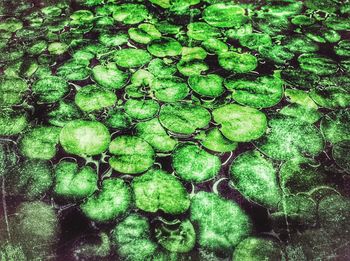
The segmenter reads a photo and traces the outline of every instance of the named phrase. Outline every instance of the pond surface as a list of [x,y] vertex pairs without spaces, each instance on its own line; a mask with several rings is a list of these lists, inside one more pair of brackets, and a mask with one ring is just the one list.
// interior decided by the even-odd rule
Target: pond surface
[[264,1],[184,0],[119,1],[115,0],[14,1],[1,0],[0,5],[0,150],[1,205],[0,210],[0,260],[211,260],[349,260],[350,219],[350,2],[346,0]]

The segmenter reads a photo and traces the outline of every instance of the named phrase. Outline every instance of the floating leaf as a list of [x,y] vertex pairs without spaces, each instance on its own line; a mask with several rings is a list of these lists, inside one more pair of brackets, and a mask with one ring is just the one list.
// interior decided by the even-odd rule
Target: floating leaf
[[119,136],[110,143],[109,147],[109,151],[113,156],[110,158],[109,163],[113,169],[119,172],[127,174],[136,174],[141,173],[149,169],[153,164],[155,160],[154,158],[155,154],[153,148],[147,142],[142,139],[138,137],[132,136],[127,136]]
[[28,123],[28,119],[27,114],[20,111],[15,112],[15,111],[8,109],[3,109],[5,110],[0,110],[0,135],[7,136],[15,135],[19,134],[27,127]]
[[189,182],[193,182],[197,183],[201,182],[206,181],[216,176],[219,172],[221,165],[220,159],[216,156],[209,153],[204,150],[193,144],[182,144],[177,147],[174,151],[172,155],[172,165],[174,169],[176,174],[182,179]]
[[185,253],[189,252],[194,248],[196,241],[196,234],[193,226],[191,222],[187,219],[176,225],[176,230],[168,229],[173,226],[167,226],[166,224],[162,224],[156,231],[156,237],[159,244],[166,249],[171,252],[180,253]]
[[211,26],[204,22],[195,22],[187,25],[187,30],[188,28],[187,35],[191,38],[197,40],[203,41],[209,38],[216,37],[220,36],[220,30],[216,28]]
[[213,110],[213,117],[215,122],[221,124],[220,130],[226,138],[232,141],[241,142],[247,142],[252,140],[257,139],[263,135],[267,127],[267,120],[265,114],[256,109],[248,107],[241,106],[234,104],[229,104]]
[[92,71],[92,76],[93,78],[96,82],[97,83],[103,87],[110,89],[117,90],[122,88],[125,84],[128,77],[128,75],[122,71],[118,70],[114,64],[109,64],[106,66],[98,65],[93,68]]
[[80,88],[75,96],[74,100],[76,104],[82,111],[87,112],[97,111],[105,108],[113,106],[116,103],[117,99],[116,95],[112,91],[104,89],[101,88],[94,85],[87,85],[82,88]]
[[86,156],[97,155],[103,152],[108,148],[110,141],[110,135],[108,130],[106,126],[101,123],[96,121],[74,120],[66,124],[62,129],[60,135],[60,142],[65,151],[72,154],[82,156]]
[[168,135],[165,130],[160,123],[158,119],[154,119],[147,121],[138,123],[135,127],[138,136],[139,136],[150,144],[156,151],[161,152],[167,152],[172,151],[177,143],[177,141],[173,138],[168,136]]
[[125,104],[124,108],[126,113],[132,118],[139,120],[143,120],[153,118],[158,112],[160,107],[158,103],[154,100],[143,100],[129,99]]
[[147,50],[153,55],[157,57],[177,56],[181,54],[182,50],[182,46],[179,42],[172,38],[167,37],[163,37],[163,38],[152,41],[147,47]]
[[165,102],[174,102],[179,101],[183,99],[188,95],[189,91],[189,89],[185,81],[181,78],[173,76],[165,78],[157,78],[153,81],[151,85],[151,89],[154,93],[155,97],[160,101]]
[[118,65],[125,68],[129,68],[138,67],[142,66],[146,64],[151,60],[151,56],[147,51],[140,49],[123,49],[114,53],[114,59],[117,65]]
[[228,152],[232,151],[236,149],[238,144],[227,139],[223,136],[221,132],[216,127],[205,132],[203,131],[196,136],[195,138],[199,140],[202,145],[206,148],[213,151],[220,152]]
[[299,157],[310,156],[316,156],[324,149],[324,143],[322,135],[316,127],[310,124],[296,120],[295,118],[285,117],[277,117],[269,120],[269,128],[271,128],[270,132],[260,140],[257,143],[259,149],[268,156],[274,159],[285,160]]
[[278,243],[272,240],[261,238],[252,237],[248,237],[238,244],[238,245],[235,249],[233,256],[233,260],[248,260],[252,261],[267,260],[281,260],[283,256],[282,248]]
[[205,8],[203,15],[203,19],[210,25],[217,27],[238,27],[246,23],[248,19],[245,15],[245,10],[241,7],[237,5],[228,4],[224,3],[214,4],[209,6]]
[[277,74],[270,76],[263,76],[257,77],[253,75],[248,75],[242,78],[231,77],[226,79],[225,80],[224,84],[228,90],[232,91],[232,96],[234,100],[241,104],[257,108],[264,108],[271,107],[279,103],[283,96],[283,82]]
[[47,77],[39,80],[35,82],[32,86],[32,90],[34,94],[38,97],[39,101],[44,102],[52,103],[57,101],[61,98],[68,92],[69,88],[69,87],[66,81],[61,78],[53,76],[49,77]]
[[349,173],[350,173],[350,141],[348,140],[344,140],[335,144],[332,149],[332,155],[337,165],[339,166]]
[[341,110],[332,112],[325,115],[321,122],[321,124],[320,128],[322,132],[325,137],[325,139],[333,144],[337,143],[337,142],[350,139],[350,110],[348,109],[344,109],[346,110]]
[[225,255],[231,255],[233,250],[244,238],[248,236],[251,230],[251,222],[249,218],[234,201],[226,200],[215,194],[202,191],[199,192],[193,197],[190,210],[190,219],[193,223],[198,225],[198,243],[200,247],[211,251],[222,252],[227,254]]
[[148,11],[144,5],[127,3],[128,4],[122,4],[114,6],[113,11],[113,17],[116,21],[121,22],[125,24],[136,24],[142,22],[148,15]]
[[19,145],[21,153],[25,156],[31,159],[35,159],[48,160],[54,157],[57,151],[56,146],[59,141],[59,136],[61,128],[57,127],[47,126],[38,126],[24,134],[21,140]]
[[230,168],[230,173],[235,187],[247,198],[264,206],[272,208],[276,208],[278,203],[281,199],[281,192],[278,184],[276,171],[271,161],[263,157],[263,155],[257,151],[249,151],[239,155],[233,162]]
[[185,212],[189,208],[190,204],[189,196],[180,181],[173,176],[161,170],[151,169],[141,176],[134,179],[132,183],[132,188],[134,192],[136,206],[143,211],[154,212],[161,210],[166,213],[173,214],[180,214]]
[[93,195],[87,198],[87,199],[80,207],[83,213],[89,218],[97,222],[109,222],[114,220],[124,214],[125,214],[131,203],[131,194],[130,190],[128,186],[122,179],[113,178],[103,180],[101,190],[97,192]]
[[234,52],[222,52],[224,53],[220,53],[218,57],[220,66],[229,71],[237,73],[246,73],[252,71],[256,68],[258,64],[257,59],[256,57],[248,53],[244,53],[242,54]]
[[331,59],[327,57],[321,55],[315,54],[304,54],[298,57],[298,61],[300,64],[300,66],[303,70],[311,72],[317,75],[321,75],[321,76],[334,74],[337,72],[338,68],[337,64]]
[[73,162],[66,161],[62,161],[55,167],[55,179],[54,192],[58,197],[62,197],[68,199],[81,199],[89,196],[97,189],[97,185],[98,177],[96,172],[90,167],[86,166],[79,168],[77,163]]
[[207,110],[200,106],[183,102],[179,103],[166,104],[162,106],[160,111],[159,118],[161,124],[167,129],[173,132],[181,134],[191,134],[195,132],[198,128],[203,128],[209,124],[211,118],[210,114]]

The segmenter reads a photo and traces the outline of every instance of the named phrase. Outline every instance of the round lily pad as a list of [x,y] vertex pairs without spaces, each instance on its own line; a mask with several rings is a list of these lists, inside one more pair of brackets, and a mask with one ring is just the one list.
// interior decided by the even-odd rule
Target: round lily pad
[[201,47],[183,47],[182,51],[182,55],[181,60],[185,62],[188,62],[194,60],[204,60],[207,56],[207,54],[205,50]]
[[298,61],[300,64],[300,66],[303,70],[308,71],[320,76],[327,75],[335,74],[338,70],[338,66],[335,61],[327,57],[316,54],[302,54],[302,55],[298,57]]
[[130,189],[127,185],[122,179],[113,178],[103,180],[101,190],[97,192],[93,195],[88,198],[80,207],[83,213],[90,219],[94,221],[101,222],[110,222],[126,213],[131,204],[132,198],[131,194]]
[[203,19],[210,25],[217,27],[238,27],[246,23],[248,19],[245,15],[245,10],[238,5],[234,5],[227,3],[219,3],[208,6],[204,11],[203,14]]
[[241,142],[246,142],[260,138],[265,132],[267,127],[267,119],[265,114],[256,109],[242,106],[234,104],[229,104],[216,109],[212,111],[213,117],[215,122],[222,124],[220,130],[225,137],[232,141]]
[[55,55],[59,55],[63,54],[67,51],[69,46],[67,44],[59,42],[55,42],[50,44],[49,43],[48,48],[47,48],[50,53],[51,54]]
[[270,35],[263,33],[247,33],[249,34],[245,34],[238,38],[241,45],[250,49],[254,50],[258,50],[259,48],[272,46],[272,40],[270,36]]
[[271,107],[279,103],[283,96],[283,82],[278,75],[270,76],[262,76],[258,77],[251,75],[247,75],[246,77],[240,78],[233,77],[225,79],[224,84],[228,90],[232,91],[232,96],[234,100],[241,104],[257,108],[264,108]]
[[55,167],[55,179],[54,192],[57,196],[69,199],[81,199],[90,196],[97,189],[97,185],[98,177],[96,172],[90,166],[86,166],[79,168],[77,163],[73,162],[66,161],[62,161]]
[[332,154],[335,161],[338,166],[342,168],[349,173],[350,173],[350,140],[344,140],[335,144],[332,149]]
[[320,128],[326,140],[334,144],[341,141],[346,140],[350,140],[350,111],[349,109],[345,109],[343,110],[342,110],[331,112],[325,115],[322,120]]
[[209,38],[202,42],[201,46],[209,52],[207,53],[212,53],[219,54],[228,51],[228,45],[224,42],[221,40],[214,38]]
[[155,77],[165,77],[163,78],[169,77],[176,73],[177,71],[176,66],[172,64],[165,63],[162,59],[158,58],[154,59],[148,64],[148,71],[152,73]]
[[140,137],[149,143],[156,151],[161,152],[167,152],[172,151],[177,143],[177,141],[173,138],[168,135],[163,127],[160,123],[158,119],[155,118],[148,121],[138,123],[135,127],[138,136]]
[[257,142],[258,148],[264,153],[273,159],[284,160],[306,156],[313,157],[318,155],[324,148],[324,141],[322,135],[316,127],[310,124],[296,120],[295,118],[285,117],[276,117],[269,120],[269,127],[271,129],[267,135]]
[[39,199],[44,196],[45,193],[47,193],[51,186],[53,181],[53,174],[52,168],[49,162],[41,160],[26,160],[16,165],[15,171],[12,169],[8,169],[12,172],[6,176],[6,188],[8,195],[13,196],[19,196],[24,198],[28,200],[32,200]]
[[141,210],[154,213],[159,210],[169,214],[180,214],[185,212],[190,207],[190,200],[185,188],[177,178],[161,170],[151,169],[141,176],[139,177],[135,177],[132,183],[132,187],[134,194],[136,206]]
[[110,142],[110,135],[108,130],[106,126],[101,123],[96,121],[74,120],[66,124],[62,129],[60,135],[60,142],[65,151],[72,154],[82,156],[86,156],[97,155],[103,152],[107,149]]
[[247,198],[264,206],[275,208],[281,199],[281,193],[277,179],[276,171],[271,161],[263,157],[263,155],[257,151],[249,151],[239,155],[233,162],[230,168],[230,173],[235,187]]
[[116,102],[117,98],[115,93],[109,90],[105,89],[103,89],[94,85],[87,85],[78,90],[77,94],[75,96],[75,102],[77,105],[82,111],[89,112],[100,110],[104,108],[113,106]]
[[256,57],[248,53],[242,53],[242,54],[234,52],[223,52],[218,54],[218,59],[220,66],[229,71],[237,73],[246,73],[252,71],[256,68],[258,64],[257,59]]
[[19,145],[21,153],[25,156],[31,159],[35,159],[48,160],[54,157],[56,153],[56,145],[58,144],[61,128],[48,126],[44,126],[42,127],[37,127],[31,130],[24,134],[21,140]]
[[95,66],[92,70],[92,76],[95,82],[102,86],[103,87],[110,89],[117,90],[122,88],[125,84],[128,77],[128,75],[122,71],[118,70],[114,64],[108,64],[107,66],[99,65]]
[[300,69],[292,68],[288,68],[281,71],[281,79],[287,84],[291,86],[295,87],[299,89],[310,89],[314,88],[320,80],[320,76],[317,75],[310,72],[305,71],[299,68]]
[[74,81],[78,81],[87,79],[90,75],[90,68],[88,67],[89,61],[84,61],[72,59],[73,60],[69,60],[62,65],[62,66],[58,67],[56,74],[61,77],[67,80]]
[[74,25],[81,25],[85,24],[90,23],[92,22],[94,18],[94,14],[89,10],[78,10],[74,12],[70,15],[71,20],[72,18],[71,24]]
[[127,136],[119,136],[110,143],[109,150],[113,156],[110,158],[109,163],[113,169],[119,172],[127,174],[136,174],[141,173],[149,169],[153,164],[155,160],[155,154],[153,149],[150,144],[138,137],[132,136]]
[[237,147],[237,142],[234,142],[229,140],[223,136],[219,129],[215,128],[214,128],[207,131],[203,131],[198,134],[195,138],[199,140],[202,145],[206,148],[213,151],[220,152],[227,152],[234,151]]
[[322,114],[316,110],[316,109],[301,105],[297,104],[291,104],[282,108],[279,112],[281,114],[286,116],[295,117],[300,121],[304,121],[311,124],[317,122],[322,116]]
[[185,81],[181,78],[174,76],[170,76],[172,77],[161,78],[157,78],[153,81],[151,85],[151,89],[154,93],[155,97],[160,101],[165,102],[175,102],[183,99],[188,95],[189,91],[189,89]]
[[17,31],[18,30],[23,28],[23,24],[22,21],[14,17],[9,17],[9,18],[2,20],[0,24],[0,30],[4,30],[7,31],[12,32],[12,33]]
[[152,57],[147,51],[140,49],[134,49],[128,48],[130,49],[122,49],[114,53],[114,59],[117,65],[126,68],[140,67],[146,64],[150,61]]
[[128,36],[127,34],[123,32],[120,32],[115,34],[107,33],[101,33],[98,39],[104,45],[109,47],[116,46],[120,46],[127,43],[128,41]]
[[161,33],[157,30],[155,26],[151,24],[149,24],[143,23],[145,24],[141,24],[136,28],[130,28],[128,31],[130,38],[136,42],[143,44],[147,44],[151,42],[153,40],[158,39],[161,37]]
[[19,104],[22,100],[23,93],[28,90],[28,86],[26,82],[23,80],[19,78],[0,78],[0,106],[10,106]]
[[193,60],[188,61],[180,60],[181,61],[177,63],[177,68],[180,73],[185,76],[189,76],[198,75],[208,70],[209,68],[208,64],[201,59],[195,59]]
[[55,126],[62,127],[70,121],[78,119],[82,117],[82,113],[76,105],[72,102],[59,101],[58,106],[51,111],[47,114],[49,118],[48,120],[50,124],[54,125]]
[[261,56],[267,59],[276,63],[276,64],[283,65],[288,64],[288,62],[294,58],[294,53],[291,52],[287,47],[279,45],[273,45],[275,46],[263,47],[259,48],[259,52]]
[[106,125],[107,126],[111,128],[122,130],[129,128],[131,125],[132,118],[124,111],[120,109],[109,110],[107,117],[104,122]]
[[125,24],[136,24],[142,22],[148,15],[148,11],[146,7],[144,5],[140,4],[132,4],[127,3],[125,4],[116,5],[113,9],[113,17],[116,21],[121,22]]
[[345,108],[349,106],[350,106],[350,93],[347,89],[342,86],[330,86],[332,87],[320,88],[314,88],[310,93],[311,98],[316,102],[319,106],[331,109],[340,108]]
[[158,113],[160,107],[158,103],[154,100],[145,100],[130,99],[125,103],[124,108],[126,113],[132,118],[139,120],[143,120],[147,119],[152,118]]
[[209,97],[219,97],[224,91],[223,83],[223,79],[221,76],[214,74],[210,74],[206,75],[194,75],[189,77],[188,82],[191,89],[197,93],[204,96]]
[[295,194],[299,193],[308,192],[325,183],[326,177],[325,172],[320,168],[312,165],[316,163],[309,159],[300,158],[296,158],[284,162],[280,169],[280,174],[279,172],[281,188],[285,194]]
[[342,40],[344,41],[340,41],[336,47],[334,48],[337,55],[345,57],[350,57],[350,40]]
[[67,83],[64,79],[58,77],[52,76],[37,80],[32,86],[32,90],[34,94],[38,99],[39,101],[44,102],[50,103],[58,101],[61,98],[69,91],[69,87]]
[[221,163],[220,158],[207,152],[194,144],[186,143],[178,146],[174,151],[172,155],[172,165],[174,169],[176,174],[182,179],[186,181],[191,182],[199,183],[214,178],[219,172],[221,167]]
[[195,22],[187,25],[187,29],[188,29],[187,33],[188,37],[192,38],[193,39],[202,41],[213,37],[219,37],[220,35],[220,30],[217,28],[213,27],[208,24],[204,22]]
[[216,194],[202,191],[199,191],[192,199],[190,210],[190,220],[198,225],[197,242],[201,248],[211,252],[217,252],[224,253],[227,255],[231,255],[234,248],[245,238],[251,233],[252,225],[249,216],[232,200],[227,200]]
[[200,106],[187,103],[183,102],[179,103],[166,104],[162,106],[160,111],[159,118],[161,124],[167,129],[172,132],[182,134],[190,134],[194,133],[198,129],[203,128],[208,125],[211,119],[210,113],[204,108]]
[[182,45],[176,40],[172,38],[168,37],[164,37],[153,41],[147,46],[147,50],[153,55],[157,57],[177,56],[181,54],[182,50]]
[[284,256],[283,254],[282,247],[276,242],[272,240],[262,238],[248,237],[239,244],[235,249],[232,260],[246,261],[275,260],[282,260]]
[[194,228],[191,222],[187,219],[175,225],[175,229],[172,229],[174,225],[170,225],[162,224],[160,227],[156,228],[156,235],[157,241],[160,245],[166,249],[171,252],[180,253],[185,253],[189,252],[194,248],[196,241],[196,233]]
[[10,109],[3,109],[5,110],[0,110],[0,135],[4,136],[8,136],[20,134],[27,126],[28,124],[28,118],[27,114],[20,111],[16,111],[16,112]]

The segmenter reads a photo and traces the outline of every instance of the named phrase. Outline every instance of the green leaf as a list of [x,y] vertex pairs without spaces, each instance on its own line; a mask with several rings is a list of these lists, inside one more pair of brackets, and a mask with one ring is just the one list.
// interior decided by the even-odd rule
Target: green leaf
[[117,171],[122,173],[129,174],[136,174],[141,173],[149,169],[153,164],[155,160],[155,154],[153,148],[147,142],[142,139],[138,137],[132,136],[127,136],[119,136],[112,141],[109,146],[109,151],[113,156],[109,159],[109,163],[112,168]]
[[180,181],[170,174],[161,170],[151,169],[141,176],[134,178],[132,184],[132,188],[134,192],[136,206],[141,210],[154,213],[160,210],[169,214],[180,214],[185,212],[189,208],[190,204],[189,196]]
[[219,172],[221,167],[221,163],[220,158],[207,152],[194,144],[186,143],[178,146],[174,151],[172,155],[172,165],[174,169],[176,174],[182,179],[188,182],[193,182],[198,183],[206,181],[211,179],[215,177]]
[[220,130],[225,137],[232,141],[241,142],[246,142],[260,138],[265,132],[267,127],[267,120],[265,114],[256,109],[248,107],[241,106],[234,104],[229,104],[213,110],[213,117],[215,122],[221,124]]

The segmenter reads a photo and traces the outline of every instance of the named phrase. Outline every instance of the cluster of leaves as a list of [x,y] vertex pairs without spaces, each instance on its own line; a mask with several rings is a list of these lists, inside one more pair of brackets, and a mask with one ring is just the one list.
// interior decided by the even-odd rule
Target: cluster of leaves
[[[224,0],[88,0],[68,1],[0,2],[0,67],[0,171],[3,214],[0,218],[0,260],[45,260],[49,257],[62,257],[62,252],[77,260],[281,260],[324,260],[330,257],[346,259],[350,226],[350,195],[346,188],[350,180],[350,2],[346,0],[275,1],[240,3]],[[93,240],[86,234],[71,238],[80,242],[62,248],[60,232],[66,213],[73,210],[88,224]],[[263,210],[267,223],[260,227],[257,214],[249,209]]]

